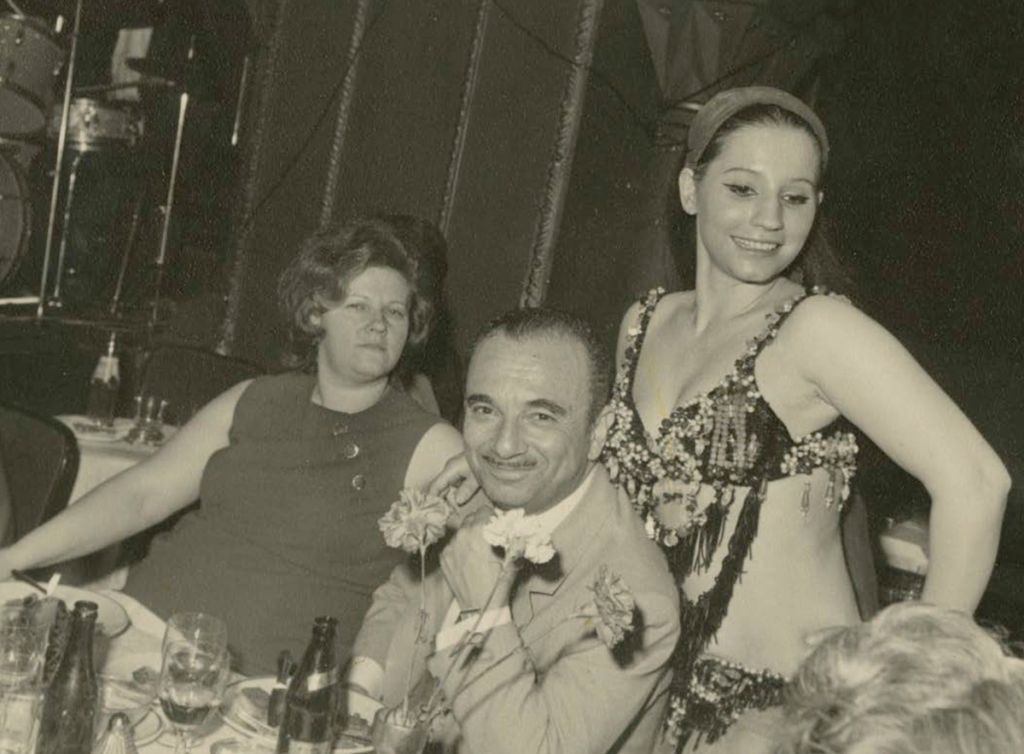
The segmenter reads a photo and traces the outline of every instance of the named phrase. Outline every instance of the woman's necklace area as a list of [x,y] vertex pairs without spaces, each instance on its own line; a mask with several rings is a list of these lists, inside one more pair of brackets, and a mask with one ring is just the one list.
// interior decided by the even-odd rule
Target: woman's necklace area
[[[389,384],[388,380],[381,381],[379,386],[373,391],[359,392],[352,396],[352,400],[333,401],[329,404],[325,399],[319,380],[318,379],[313,388],[312,399],[313,403],[329,410],[349,414],[359,413],[377,404],[386,392]],[[366,400],[367,395],[372,396],[372,400]]]
[[[751,298],[750,301],[740,307],[736,310],[719,315],[719,318],[726,321],[738,319],[762,307],[765,301],[772,301],[776,299],[775,293],[781,287],[785,286],[787,279],[781,277],[777,277],[766,285]],[[694,315],[696,320],[696,309]]]

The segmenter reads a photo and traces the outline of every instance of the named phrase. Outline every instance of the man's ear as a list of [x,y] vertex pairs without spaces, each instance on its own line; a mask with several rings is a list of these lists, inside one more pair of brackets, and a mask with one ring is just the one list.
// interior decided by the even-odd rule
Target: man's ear
[[588,451],[588,459],[595,462],[599,460],[600,453],[604,446],[608,431],[614,419],[614,415],[610,403],[607,403],[602,409],[592,426],[590,438],[590,445]]
[[681,204],[685,212],[691,215],[695,215],[697,211],[696,187],[696,176],[691,168],[685,168],[679,173],[678,183],[678,187]]

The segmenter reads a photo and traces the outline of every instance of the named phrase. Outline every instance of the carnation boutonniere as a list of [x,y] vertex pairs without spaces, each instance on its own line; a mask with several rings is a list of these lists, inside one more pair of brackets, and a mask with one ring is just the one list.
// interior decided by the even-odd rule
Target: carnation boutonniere
[[487,612],[501,583],[520,567],[523,562],[542,564],[551,560],[556,554],[549,535],[541,529],[536,518],[526,516],[522,509],[498,510],[482,530],[482,536],[488,544],[503,551],[502,564],[488,597],[477,615],[473,625],[451,651],[451,662],[430,698],[426,707],[428,714],[436,714],[434,707],[438,704],[444,683],[462,659],[467,647],[481,647],[487,637],[479,631],[480,623]]
[[[557,554],[548,535],[541,530],[535,518],[526,516],[522,509],[498,513],[485,527],[482,534],[488,543],[504,551],[503,565],[487,603],[478,616],[474,625],[452,651],[452,661],[436,689],[428,705],[428,712],[435,714],[432,708],[445,682],[468,646],[481,647],[487,638],[476,630],[503,576],[525,561],[540,565],[549,561]],[[609,649],[613,649],[634,629],[635,600],[626,582],[606,565],[601,565],[594,580],[588,587],[591,597],[562,621],[531,641],[548,635],[560,625],[572,620],[583,620]],[[515,650],[494,661],[490,667],[495,667],[513,655]],[[452,699],[467,687],[463,686],[453,692]],[[485,671],[475,677],[471,684],[484,675]]]
[[429,547],[438,542],[444,535],[453,510],[450,504],[443,498],[417,490],[408,488],[401,490],[399,500],[393,503],[385,515],[379,519],[378,525],[388,546],[418,555],[420,574],[419,596],[420,602],[414,650],[409,665],[401,710],[401,720],[405,722],[415,718],[408,707],[412,681],[412,672],[418,645],[426,643],[424,632],[427,621],[425,585],[426,575],[426,557]]
[[[502,551],[501,567],[489,595],[468,632],[449,650],[450,664],[425,705],[416,710],[410,709],[411,661],[402,706],[380,710],[374,722],[374,743],[378,752],[401,751],[420,751],[425,744],[430,721],[442,711],[441,695],[445,682],[470,647],[481,647],[486,641],[486,634],[478,630],[484,615],[489,609],[500,584],[526,562],[541,564],[548,562],[557,554],[548,534],[541,529],[536,518],[527,516],[523,510],[497,511],[481,532],[485,542]],[[419,555],[421,574],[419,622],[416,640],[418,644],[428,642],[423,630],[428,616],[425,607],[425,558],[428,548],[442,538],[454,510],[452,505],[441,498],[411,490],[403,490],[401,496],[379,523],[388,545]],[[584,620],[589,629],[588,635],[596,634],[607,647],[614,648],[634,629],[635,600],[624,580],[605,565],[601,565],[588,589],[590,598],[542,636],[548,635],[562,623],[572,620]],[[485,674],[486,670],[467,684],[454,690],[448,702]],[[515,653],[511,652],[491,663],[495,668]]]
[[635,599],[624,580],[606,565],[601,565],[593,583],[588,587],[593,596],[591,601],[583,607],[580,614],[589,621],[601,640],[610,648],[617,646],[634,629],[634,617],[636,610]]

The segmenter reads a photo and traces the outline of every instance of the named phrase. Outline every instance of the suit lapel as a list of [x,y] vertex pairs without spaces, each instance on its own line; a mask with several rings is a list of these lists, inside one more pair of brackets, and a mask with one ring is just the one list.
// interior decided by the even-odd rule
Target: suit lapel
[[[540,565],[527,564],[521,572],[513,596],[511,607],[513,618],[525,643],[529,645],[551,630],[554,625],[566,619],[567,615],[577,605],[565,604],[549,610],[561,591],[571,589],[582,592],[583,586],[577,583],[579,579],[594,571],[595,564],[603,558],[602,546],[608,540],[602,533],[615,510],[614,492],[602,466],[596,466],[585,482],[588,486],[576,507],[550,536],[557,555],[548,563]],[[411,605],[391,642],[385,685],[385,702],[393,705],[401,702],[415,635],[417,605]],[[427,606],[428,618],[426,631],[430,648],[454,597],[443,575],[439,570],[427,577]],[[426,659],[431,650],[421,645],[417,650],[414,666],[414,679],[426,671]]]
[[587,566],[600,552],[601,532],[612,511],[607,495],[601,492],[607,486],[603,468],[598,465],[584,483],[588,485],[578,505],[554,531],[551,540],[557,554],[552,560],[542,565],[527,564],[520,577],[513,600],[513,616],[525,642],[548,630],[552,622],[564,620],[564,610],[545,610],[555,599],[565,583]]

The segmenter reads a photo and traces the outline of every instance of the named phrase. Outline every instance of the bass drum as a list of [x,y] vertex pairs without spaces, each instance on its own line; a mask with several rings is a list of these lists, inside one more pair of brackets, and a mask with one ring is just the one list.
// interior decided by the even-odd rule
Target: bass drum
[[4,13],[0,18],[0,134],[18,136],[36,133],[44,128],[55,99],[55,83],[64,61],[64,52],[45,22],[36,18]]
[[0,290],[8,285],[15,275],[26,254],[31,229],[31,201],[24,173],[12,154],[0,148]]
[[36,140],[9,139],[0,136],[0,151],[11,156],[27,177],[31,191],[33,171],[36,166],[36,161],[44,149],[43,142]]

